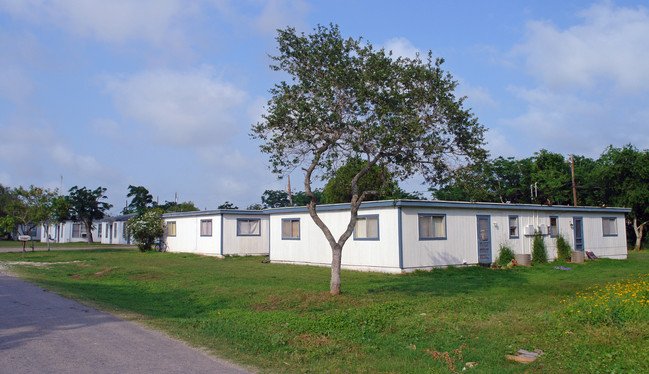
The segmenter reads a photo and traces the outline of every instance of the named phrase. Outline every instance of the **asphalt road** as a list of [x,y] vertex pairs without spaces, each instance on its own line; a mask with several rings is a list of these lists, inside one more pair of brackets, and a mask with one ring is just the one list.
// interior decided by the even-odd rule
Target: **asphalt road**
[[59,296],[0,272],[0,374],[37,373],[236,373],[248,373],[245,370],[167,337],[160,332],[148,330],[136,324],[96,310]]

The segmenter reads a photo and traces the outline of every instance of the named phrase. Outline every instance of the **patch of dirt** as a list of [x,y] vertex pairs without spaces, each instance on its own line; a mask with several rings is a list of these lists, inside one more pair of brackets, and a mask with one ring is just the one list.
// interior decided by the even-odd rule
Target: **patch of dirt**
[[95,273],[93,275],[89,276],[82,276],[77,274],[70,276],[74,279],[98,279],[103,277],[104,275],[117,268],[118,267],[111,267]]

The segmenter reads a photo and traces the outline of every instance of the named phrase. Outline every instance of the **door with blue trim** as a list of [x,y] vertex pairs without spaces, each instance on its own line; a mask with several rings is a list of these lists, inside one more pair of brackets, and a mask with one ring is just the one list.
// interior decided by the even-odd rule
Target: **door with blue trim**
[[490,216],[482,215],[477,215],[478,245],[478,262],[484,264],[489,264],[492,262],[491,247],[490,219]]
[[574,247],[576,251],[583,251],[584,249],[583,225],[583,218],[581,217],[573,217],[573,221],[574,239],[575,240]]

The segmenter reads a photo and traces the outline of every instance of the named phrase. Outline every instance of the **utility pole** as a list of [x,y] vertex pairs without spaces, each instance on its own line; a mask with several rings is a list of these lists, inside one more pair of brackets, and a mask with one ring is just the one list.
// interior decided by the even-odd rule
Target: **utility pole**
[[574,160],[574,155],[571,155],[570,159],[571,161],[571,169],[572,181],[573,201],[573,206],[577,207],[577,193],[575,181],[575,177]]
[[288,192],[289,202],[290,206],[293,206],[292,201],[291,185],[290,182],[290,175],[287,176],[288,180]]

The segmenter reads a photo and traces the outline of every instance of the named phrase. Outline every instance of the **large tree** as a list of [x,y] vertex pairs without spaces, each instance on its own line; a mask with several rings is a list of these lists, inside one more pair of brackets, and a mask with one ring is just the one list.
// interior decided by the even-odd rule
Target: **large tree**
[[153,196],[149,192],[144,186],[137,186],[129,185],[128,187],[129,193],[128,191],[127,197],[131,199],[130,203],[121,211],[124,214],[136,213],[141,214],[148,210],[156,205],[153,200]]
[[31,185],[29,188],[18,187],[11,191],[12,198],[8,199],[7,205],[3,207],[7,214],[0,219],[0,224],[8,231],[13,229],[22,235],[26,234],[52,218],[53,214],[52,204],[57,192]]
[[[327,181],[323,191],[324,196],[327,203],[346,203],[351,201],[352,197],[351,183],[353,179],[365,166],[368,163],[359,157],[352,157],[342,166],[335,171],[334,176]],[[374,165],[360,178],[358,179],[357,184],[360,191],[371,191],[373,194],[367,196],[365,200],[376,200],[389,198],[392,194],[393,190],[397,187],[397,183],[393,180],[392,175],[384,165]]]
[[599,171],[599,180],[602,186],[603,200],[611,205],[628,207],[632,211],[627,215],[636,237],[634,249],[640,250],[645,229],[649,221],[649,174],[649,150],[641,151],[630,144],[621,148],[609,147],[601,156],[598,161],[601,167]]
[[[354,230],[360,204],[373,192],[360,189],[359,180],[376,165],[387,168],[394,177],[404,179],[420,172],[429,182],[434,182],[465,162],[484,157],[484,129],[470,111],[463,108],[463,99],[455,96],[456,81],[442,69],[443,59],[433,59],[431,52],[426,59],[397,57],[383,50],[375,50],[370,44],[351,38],[343,39],[337,26],[318,26],[311,35],[299,34],[292,28],[278,31],[279,55],[272,57],[275,63],[271,68],[289,75],[291,82],[282,81],[270,90],[272,97],[262,121],[253,126],[252,137],[262,141],[261,150],[269,155],[272,170],[282,176],[299,167],[303,167],[305,192],[311,200],[307,206],[311,217],[324,234],[332,250],[330,293],[339,295],[341,286],[340,271],[343,246]],[[328,177],[351,157],[361,157],[367,163],[351,180],[350,218],[345,231],[336,238],[318,214],[316,197],[311,188],[312,179],[318,175]]]
[[110,209],[113,205],[100,200],[108,198],[105,196],[106,188],[101,187],[91,190],[85,187],[78,188],[76,185],[69,190],[67,198],[70,208],[71,218],[83,222],[88,232],[87,241],[91,245],[93,242],[92,230],[94,221],[104,218],[106,211]]

